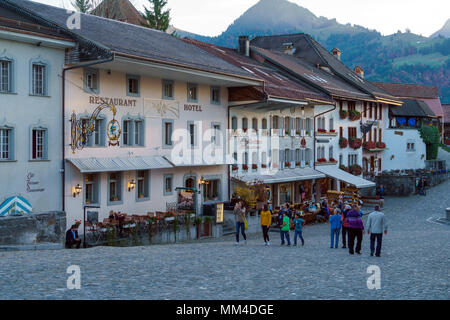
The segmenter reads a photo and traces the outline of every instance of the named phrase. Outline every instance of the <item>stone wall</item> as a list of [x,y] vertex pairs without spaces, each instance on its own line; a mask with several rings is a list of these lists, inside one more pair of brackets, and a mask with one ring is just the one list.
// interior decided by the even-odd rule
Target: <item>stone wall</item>
[[376,177],[376,181],[377,185],[383,184],[385,190],[384,194],[387,196],[408,196],[416,193],[416,188],[417,180],[422,178],[428,182],[428,188],[435,186],[449,179],[450,175],[449,173],[429,173],[425,172],[419,175],[404,175],[382,174]]
[[66,214],[63,212],[48,212],[46,213],[35,213],[23,216],[12,216],[0,217],[0,245],[26,245],[42,243],[65,243]]

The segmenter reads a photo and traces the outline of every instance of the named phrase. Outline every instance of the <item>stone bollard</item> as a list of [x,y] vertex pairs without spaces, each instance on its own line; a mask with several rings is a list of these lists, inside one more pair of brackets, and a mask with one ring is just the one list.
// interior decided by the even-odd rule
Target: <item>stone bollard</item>
[[446,218],[449,222],[450,221],[450,207],[446,209]]

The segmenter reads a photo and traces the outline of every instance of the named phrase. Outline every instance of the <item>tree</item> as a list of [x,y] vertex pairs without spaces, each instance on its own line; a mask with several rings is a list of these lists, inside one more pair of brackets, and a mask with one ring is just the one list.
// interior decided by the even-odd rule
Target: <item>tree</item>
[[145,13],[141,15],[145,19],[147,23],[141,23],[143,26],[158,30],[164,31],[164,32],[168,29],[170,21],[170,9],[164,11],[164,8],[167,4],[167,0],[149,0],[150,4],[150,9],[144,8]]
[[91,0],[74,0],[72,3],[72,4],[79,12],[84,13],[89,13],[93,8],[93,4]]

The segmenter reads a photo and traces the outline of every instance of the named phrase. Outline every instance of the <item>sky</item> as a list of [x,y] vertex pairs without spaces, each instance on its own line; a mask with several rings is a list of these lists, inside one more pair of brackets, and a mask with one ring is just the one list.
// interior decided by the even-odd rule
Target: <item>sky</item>
[[[379,31],[384,35],[393,34],[399,30],[403,32],[408,28],[411,32],[425,36],[429,36],[441,28],[450,17],[450,0],[333,0],[288,0],[308,9],[317,16],[324,16],[330,19],[335,17],[339,23],[348,23],[355,24]],[[210,36],[215,36],[226,30],[228,26],[249,8],[260,0],[168,0],[168,6],[171,10],[171,24],[180,29],[194,33]],[[62,7],[71,8],[69,0],[33,0],[39,2]],[[148,0],[131,0],[138,10],[142,11],[145,4],[149,8]]]

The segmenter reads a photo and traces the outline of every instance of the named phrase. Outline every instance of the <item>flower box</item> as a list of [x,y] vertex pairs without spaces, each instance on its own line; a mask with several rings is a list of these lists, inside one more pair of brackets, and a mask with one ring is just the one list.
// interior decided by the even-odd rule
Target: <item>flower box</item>
[[327,130],[325,129],[318,129],[318,131],[317,129],[318,133],[327,133]]
[[338,169],[344,170],[342,171],[350,172],[349,168],[344,165],[342,165],[338,167],[340,168]]
[[349,119],[352,121],[356,121],[361,119],[361,113],[355,110],[350,110],[349,113]]
[[339,140],[339,144],[340,148],[345,149],[343,148],[347,148],[348,144],[348,140],[345,138],[340,138]]
[[368,150],[372,150],[377,148],[377,146],[375,142],[371,141],[366,141],[368,142],[364,142],[363,147]]
[[266,164],[262,164],[261,167],[262,168],[267,168],[267,165]]
[[291,163],[289,162],[285,162],[285,167],[290,167],[291,165]]
[[330,157],[329,162],[333,162],[335,163],[338,161],[333,158],[331,158]]
[[359,138],[350,138],[349,141],[349,146],[352,148],[356,150],[357,149],[361,148],[362,144],[362,140]]
[[252,169],[256,170],[258,167],[258,165],[256,164],[252,164]]
[[377,148],[380,149],[384,149],[386,148],[386,144],[383,142],[377,142],[376,145]]
[[362,167],[356,164],[351,166],[350,167],[349,169],[350,171],[353,175],[358,176],[362,174]]
[[339,115],[340,113],[340,119],[344,120],[345,119],[348,117],[348,112],[345,110],[340,110]]
[[244,164],[243,166],[242,164],[242,169],[245,171],[249,170],[248,169],[248,165]]
[[237,171],[238,170],[238,166],[237,165],[233,165],[232,167],[232,171]]
[[324,163],[328,161],[324,158],[319,158],[317,161],[317,162],[322,163]]
[[297,167],[300,167],[301,164],[300,161],[297,161],[296,164]]

